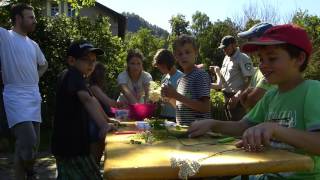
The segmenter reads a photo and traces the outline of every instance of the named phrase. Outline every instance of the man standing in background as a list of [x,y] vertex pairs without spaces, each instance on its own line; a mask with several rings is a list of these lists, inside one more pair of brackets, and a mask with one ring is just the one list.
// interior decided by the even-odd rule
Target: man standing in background
[[11,19],[13,26],[11,30],[7,30],[0,27],[0,53],[2,76],[4,87],[3,98],[5,111],[7,116],[8,124],[16,139],[15,148],[15,157],[14,161],[15,167],[15,175],[16,179],[35,179],[35,173],[33,168],[40,139],[41,105],[41,98],[38,85],[39,79],[44,73],[48,66],[47,62],[42,52],[37,43],[30,39],[27,35],[35,30],[36,20],[32,6],[25,4],[17,4],[12,6],[11,11]]
[[210,71],[215,73],[217,77],[217,82],[211,84],[211,88],[216,89],[222,89],[225,99],[225,109],[227,120],[235,121],[240,120],[245,113],[245,109],[239,104],[241,92],[247,88],[250,82],[250,78],[254,73],[254,71],[251,59],[245,54],[240,52],[239,48],[237,46],[236,39],[232,36],[228,35],[223,37],[220,44],[219,49],[223,49],[225,56],[222,66],[221,71],[219,67],[215,66],[210,66]]

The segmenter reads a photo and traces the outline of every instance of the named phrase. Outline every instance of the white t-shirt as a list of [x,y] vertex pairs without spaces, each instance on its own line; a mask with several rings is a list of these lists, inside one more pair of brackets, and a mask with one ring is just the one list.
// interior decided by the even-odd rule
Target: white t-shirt
[[11,127],[20,122],[29,121],[41,122],[41,98],[38,86],[39,79],[38,70],[38,65],[46,65],[46,60],[37,43],[36,43],[27,36],[23,36],[11,30],[7,30],[0,27],[0,53],[2,76],[4,86],[3,99],[9,127]]
[[[144,86],[150,82],[151,80],[152,82],[152,77],[150,73],[143,71],[142,72],[138,80],[133,82],[129,76],[127,71],[124,71],[119,74],[117,79],[118,85],[123,85],[123,84],[127,85],[130,90],[135,97],[141,97],[137,100],[139,100],[139,102],[143,103],[144,90]],[[127,102],[127,101],[124,95],[121,93],[118,99],[118,101]]]
[[0,54],[2,73],[2,77],[4,85],[10,84],[21,85],[38,85],[39,77],[37,67],[39,65],[45,65],[46,61],[44,56],[37,43],[32,40],[27,36],[23,36],[11,30],[7,30],[0,27]]

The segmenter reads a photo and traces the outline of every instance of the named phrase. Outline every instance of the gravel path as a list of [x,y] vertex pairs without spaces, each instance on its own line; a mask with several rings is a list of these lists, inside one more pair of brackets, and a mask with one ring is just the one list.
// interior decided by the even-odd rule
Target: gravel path
[[[36,170],[38,174],[40,179],[50,180],[54,180],[56,176],[56,167],[55,160],[51,154],[47,152],[40,152],[37,161],[35,165],[35,170]],[[11,153],[0,153],[0,180],[13,180],[13,154]]]

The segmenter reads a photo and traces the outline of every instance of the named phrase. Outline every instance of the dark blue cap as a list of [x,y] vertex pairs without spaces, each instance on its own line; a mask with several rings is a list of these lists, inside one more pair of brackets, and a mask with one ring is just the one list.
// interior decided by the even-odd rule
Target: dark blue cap
[[236,39],[232,36],[230,35],[226,35],[228,36],[224,36],[221,41],[220,43],[220,47],[219,45],[218,49],[222,49],[225,48],[231,44],[236,43]]
[[68,56],[71,56],[75,58],[79,58],[83,56],[84,56],[90,52],[92,52],[96,54],[97,56],[99,55],[103,55],[104,53],[104,51],[103,50],[99,48],[95,48],[90,42],[83,40],[79,40],[81,41],[76,41],[74,42],[70,45],[68,50],[67,53]]
[[261,36],[265,31],[272,27],[273,27],[273,25],[269,23],[263,22],[256,24],[249,29],[249,30],[243,32],[237,33],[238,37],[248,39],[253,38],[257,38]]

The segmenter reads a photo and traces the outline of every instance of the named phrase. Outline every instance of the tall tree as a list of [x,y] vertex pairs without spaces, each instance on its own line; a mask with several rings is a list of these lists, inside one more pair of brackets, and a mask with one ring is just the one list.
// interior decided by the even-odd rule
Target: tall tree
[[305,72],[305,75],[307,78],[320,80],[320,61],[319,63],[320,55],[320,17],[313,15],[308,14],[308,11],[306,11],[298,10],[294,16],[293,15],[292,23],[297,24],[305,28],[312,42],[313,48],[313,52],[311,57],[310,58],[310,63],[308,67]]
[[177,14],[176,16],[172,16],[170,20],[169,21],[169,22],[171,26],[171,32],[173,36],[178,36],[182,34],[189,34],[188,28],[189,24],[189,21],[186,20],[185,16],[181,14]]
[[197,35],[204,31],[210,24],[211,26],[211,23],[209,17],[204,13],[199,12],[201,11],[196,11],[195,14],[192,15],[192,22],[191,29],[194,35]]
[[197,42],[199,46],[199,56],[198,63],[203,63],[209,65],[221,65],[224,55],[223,51],[221,49],[217,49],[219,45],[222,38],[227,35],[231,35],[236,36],[237,33],[239,28],[237,27],[235,23],[230,20],[232,19],[227,19],[223,21],[217,21],[210,25],[200,34],[195,38],[197,38]]

